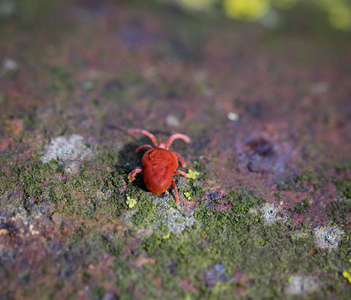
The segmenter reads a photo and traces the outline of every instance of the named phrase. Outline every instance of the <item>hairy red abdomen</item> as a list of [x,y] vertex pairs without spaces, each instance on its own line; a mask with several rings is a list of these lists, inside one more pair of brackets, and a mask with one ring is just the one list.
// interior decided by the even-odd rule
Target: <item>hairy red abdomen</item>
[[144,168],[144,180],[145,184],[150,191],[154,193],[162,193],[166,191],[170,186],[172,182],[173,173],[178,167],[178,162],[177,158],[171,151],[161,148],[155,148],[146,152],[143,157],[142,161]]

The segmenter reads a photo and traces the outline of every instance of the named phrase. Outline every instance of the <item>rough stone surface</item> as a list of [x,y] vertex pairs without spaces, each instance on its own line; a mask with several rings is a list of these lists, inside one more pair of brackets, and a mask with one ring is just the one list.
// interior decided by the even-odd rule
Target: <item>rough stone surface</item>
[[[295,18],[274,29],[255,24],[227,20],[216,14],[187,13],[173,6],[157,4],[153,1],[26,1],[17,1],[9,13],[0,18],[0,299],[231,299],[241,297],[245,299],[351,299],[349,276],[351,268],[351,84],[351,41],[348,34],[311,26],[304,11],[292,11]],[[181,204],[176,205],[172,186],[161,195],[149,193],[143,182],[143,175],[139,173],[131,184],[128,180],[128,172],[141,165],[142,153],[134,153],[138,146],[151,142],[146,136],[128,136],[129,128],[144,128],[163,141],[176,132],[191,136],[191,144],[176,140],[170,149],[183,156],[187,166],[180,169],[191,174],[188,179],[175,174]]]

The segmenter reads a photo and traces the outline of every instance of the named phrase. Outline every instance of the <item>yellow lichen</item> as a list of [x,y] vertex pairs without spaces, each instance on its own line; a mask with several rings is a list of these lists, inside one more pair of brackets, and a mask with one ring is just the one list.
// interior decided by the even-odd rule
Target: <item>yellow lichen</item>
[[130,198],[128,195],[127,197],[126,203],[130,209],[131,208],[132,208],[136,205],[137,201],[136,199]]
[[162,239],[166,240],[170,238],[171,234],[165,234],[167,235],[163,235],[162,238]]
[[189,200],[191,199],[191,193],[187,192],[184,192],[185,197]]
[[9,233],[10,232],[6,229],[0,229],[0,235],[8,235]]
[[267,11],[269,7],[269,0],[248,0],[244,1],[240,0],[224,0],[224,8],[226,13],[228,17],[233,18],[243,19],[251,21],[255,21],[261,18]]
[[345,29],[350,27],[351,21],[351,10],[347,8],[346,4],[345,6],[341,5],[336,5],[328,9],[330,23],[336,28],[341,29]]
[[351,8],[350,4],[343,0],[324,0],[320,2],[320,4],[326,11],[328,15],[330,24],[335,28],[340,29],[351,29]]
[[351,282],[351,269],[343,271],[342,276],[343,274],[343,277],[347,279],[349,282],[350,284]]
[[196,179],[200,174],[199,172],[191,170],[192,169],[189,169],[188,174],[188,178],[192,179]]

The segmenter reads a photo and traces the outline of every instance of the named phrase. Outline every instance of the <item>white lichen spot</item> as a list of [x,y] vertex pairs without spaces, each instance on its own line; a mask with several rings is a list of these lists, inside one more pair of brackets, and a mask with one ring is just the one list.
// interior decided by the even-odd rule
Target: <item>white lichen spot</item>
[[258,213],[258,209],[255,207],[254,207],[250,209],[249,212],[249,213],[253,215],[257,215]]
[[179,127],[180,123],[179,119],[175,116],[173,115],[169,115],[169,117],[168,115],[166,119],[167,125],[168,125],[172,127]]
[[286,294],[293,295],[302,295],[311,292],[313,292],[319,289],[321,285],[320,281],[316,278],[312,276],[294,275],[292,275],[289,280],[289,282],[285,289]]
[[15,13],[16,9],[16,3],[15,1],[7,0],[2,0],[4,1],[0,1],[0,16],[3,17],[9,17],[13,15]]
[[98,200],[106,200],[111,197],[112,193],[112,191],[108,189],[103,188],[101,189],[96,191],[96,196]]
[[274,29],[278,27],[280,25],[282,18],[278,11],[273,9],[269,9],[266,14],[262,16],[262,17],[259,21],[262,25],[270,29]]
[[70,173],[74,173],[79,170],[80,162],[92,154],[92,150],[84,141],[83,137],[75,134],[70,136],[64,137],[58,137],[52,140],[50,144],[46,147],[42,159],[43,163],[48,163],[53,159],[59,161],[60,165],[64,166],[65,170]]
[[5,58],[2,64],[2,72],[15,71],[18,69],[18,65],[15,60],[14,60],[10,58],[6,58],[6,60]]
[[83,89],[89,91],[94,89],[94,83],[91,81],[86,81],[88,82],[84,82],[83,85]]
[[167,210],[163,213],[165,225],[166,224],[167,224],[169,229],[169,232],[177,234],[182,232],[183,231],[188,227],[190,227],[194,225],[196,221],[196,219],[195,218],[191,216],[187,216],[181,213],[178,209],[171,208]]
[[280,208],[271,203],[266,203],[259,208],[259,210],[262,214],[262,216],[266,225],[275,223],[279,221],[284,221],[287,219],[286,218],[280,215]]
[[227,116],[228,119],[232,121],[238,121],[240,117],[238,113],[233,112],[229,112]]
[[180,205],[177,209],[173,207],[173,203],[170,201],[174,201],[174,198],[172,197],[166,192],[166,195],[162,197],[158,195],[153,197],[149,201],[154,203],[152,205],[153,207],[152,212],[147,215],[143,220],[142,224],[136,226],[134,220],[135,216],[137,216],[139,209],[130,210],[125,214],[124,219],[125,223],[132,229],[137,229],[138,233],[144,235],[149,235],[156,231],[161,231],[163,236],[167,237],[170,234],[178,234],[184,231],[186,228],[191,227],[197,223],[197,220],[191,215],[187,215],[183,213],[184,207]]
[[338,226],[328,226],[324,227],[320,227],[314,230],[315,241],[318,248],[325,248],[332,249],[337,247],[344,233]]
[[36,230],[32,229],[34,228],[33,224],[30,224],[29,229],[30,234],[33,235],[38,235],[40,232]]
[[316,82],[311,85],[310,89],[313,94],[323,94],[327,92],[328,92],[329,86],[330,85],[326,82]]

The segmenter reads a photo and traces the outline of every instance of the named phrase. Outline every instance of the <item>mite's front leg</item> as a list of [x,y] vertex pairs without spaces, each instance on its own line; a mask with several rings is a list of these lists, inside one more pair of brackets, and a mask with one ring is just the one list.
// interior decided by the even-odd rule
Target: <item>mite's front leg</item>
[[180,162],[182,167],[186,167],[186,164],[184,160],[178,153],[174,152],[172,152],[178,159]]
[[179,203],[178,192],[177,187],[174,181],[175,180],[172,180],[172,184],[174,188],[175,195],[175,199],[177,204]]
[[[172,184],[174,188],[175,194],[176,203],[179,203],[179,200],[177,187],[174,181],[175,180],[172,180]],[[178,174],[182,175],[186,177],[189,177],[187,176],[189,175],[184,172],[178,170],[173,173],[174,174]],[[182,200],[184,203],[186,202],[182,199]]]
[[173,173],[174,174],[179,174],[185,177],[188,177],[188,174],[182,171],[178,170]]
[[132,182],[135,178],[136,174],[141,173],[139,172],[143,172],[144,169],[142,168],[137,168],[135,169],[131,172],[129,173],[128,177],[130,182]]
[[136,150],[136,153],[138,153],[143,150],[149,150],[154,148],[150,145],[141,145],[143,146],[139,146]]

